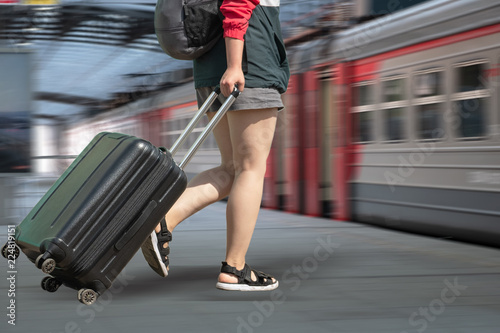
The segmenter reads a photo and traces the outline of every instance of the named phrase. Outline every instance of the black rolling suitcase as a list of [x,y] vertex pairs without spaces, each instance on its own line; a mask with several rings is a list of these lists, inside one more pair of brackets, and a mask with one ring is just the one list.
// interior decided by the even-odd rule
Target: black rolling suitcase
[[19,252],[18,246],[32,262],[45,273],[50,275],[42,279],[42,289],[54,292],[63,284],[77,290],[78,300],[85,304],[93,304],[98,296],[108,289],[118,275],[138,250],[143,242],[186,188],[187,180],[183,169],[208,135],[225,113],[239,93],[235,91],[226,101],[190,149],[178,166],[171,157],[192,131],[197,123],[221,91],[217,89],[207,100],[170,150],[157,148],[147,141],[121,133],[101,133],[96,136],[44,196],[15,230],[15,240],[9,240],[2,249],[3,256],[9,259],[16,258]]

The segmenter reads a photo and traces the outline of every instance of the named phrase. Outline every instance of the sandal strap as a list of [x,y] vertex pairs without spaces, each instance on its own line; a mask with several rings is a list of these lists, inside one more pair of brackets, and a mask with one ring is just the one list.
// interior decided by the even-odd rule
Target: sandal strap
[[[252,270],[255,274],[257,278],[257,281],[259,281],[258,285],[268,285],[273,284],[273,281],[272,281],[274,277],[266,273],[260,271],[254,270]],[[256,284],[256,281],[252,281],[255,282]]]
[[160,222],[160,226],[161,228],[159,233],[156,233],[157,238],[158,242],[157,247],[158,245],[158,250],[161,256],[163,262],[167,267],[169,264],[169,260],[168,256],[170,253],[170,248],[168,245],[165,249],[164,244],[164,243],[168,243],[172,241],[172,233],[168,230],[165,218],[163,218]]
[[162,256],[161,258],[163,263],[168,267],[169,265],[169,260],[168,256]]
[[243,281],[252,281],[251,278],[251,271],[250,267],[246,264],[242,270],[237,270],[236,267],[231,266],[226,262],[222,262],[221,272],[223,273],[227,273],[235,275],[238,279],[238,283],[246,283]]
[[159,247],[159,251],[160,255],[164,257],[169,255],[170,253],[170,248],[168,247],[164,248],[163,246],[158,245]]
[[161,245],[163,246],[163,243],[168,242],[170,242],[172,239],[172,235],[170,231],[168,230],[165,218],[164,218],[160,221],[160,225],[161,229],[159,233],[157,233],[157,237],[159,242],[162,243]]
[[[238,279],[238,284],[246,284],[252,286],[264,286],[268,285],[273,284],[272,280],[274,277],[268,274],[252,269],[246,263],[242,270],[237,270],[235,267],[231,266],[226,262],[222,262],[221,273],[227,273],[235,275]],[[253,271],[257,279],[256,281],[252,280],[252,273]]]

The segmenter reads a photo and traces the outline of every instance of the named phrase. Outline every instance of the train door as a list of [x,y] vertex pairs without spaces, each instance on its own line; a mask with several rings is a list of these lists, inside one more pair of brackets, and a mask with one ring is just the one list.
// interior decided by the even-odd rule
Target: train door
[[496,91],[491,92],[496,96],[492,99],[495,106],[496,121],[497,127],[497,140],[500,141],[500,55],[497,59],[497,63],[492,71],[492,86],[495,87]]
[[319,82],[316,71],[310,71],[303,74],[303,85],[302,90],[303,96],[303,100],[300,125],[301,129],[301,135],[300,142],[301,148],[300,167],[301,173],[300,182],[301,212],[306,215],[313,216],[320,216],[320,146],[319,144],[320,140],[320,116],[318,98]]
[[266,208],[284,210],[286,210],[285,206],[286,186],[287,181],[286,162],[287,162],[285,156],[287,152],[285,142],[290,123],[289,120],[294,111],[289,109],[292,107],[293,96],[289,98],[291,96],[290,91],[284,95],[283,102],[285,106],[285,109],[278,113],[276,128],[273,141],[267,162],[262,205]]
[[319,137],[320,179],[319,177],[320,193],[319,195],[321,215],[325,217],[331,217],[334,209],[333,204],[333,200],[332,179],[334,174],[333,155],[334,140],[336,128],[335,123],[335,114],[333,89],[332,70],[328,68],[320,72],[319,91],[319,102],[320,100],[319,113],[320,118],[319,125]]
[[351,142],[352,132],[350,111],[351,89],[350,91],[351,71],[350,63],[340,63],[335,66],[336,75],[333,86],[335,99],[335,110],[336,108],[335,120],[338,125],[334,140],[335,144],[333,148],[334,154],[334,160],[332,166],[333,183],[335,184],[333,189],[334,203],[334,218],[340,220],[350,220],[350,213],[348,201],[349,194],[348,189],[349,175],[348,168],[349,162],[348,153]]
[[284,209],[289,212],[315,216],[320,216],[320,192],[319,141],[318,91],[319,87],[316,72],[310,71],[305,73],[295,74],[291,78],[287,95],[287,105],[285,145],[284,152],[284,160],[285,184]]
[[288,123],[287,119],[287,94],[285,94],[284,101],[285,109],[281,112],[278,113],[278,117],[276,131],[273,145],[275,154],[274,164],[275,184],[275,203],[278,210],[285,210],[285,188],[286,184],[285,161],[286,148],[285,144],[287,127]]
[[282,195],[283,209],[288,212],[293,213],[300,213],[301,209],[299,185],[299,168],[300,164],[299,157],[299,128],[301,107],[299,98],[301,91],[299,84],[301,80],[301,74],[293,74],[290,79],[285,102],[286,107],[285,112],[285,119],[286,125],[284,129],[284,153],[281,157],[282,161],[284,177],[282,187],[283,194]]

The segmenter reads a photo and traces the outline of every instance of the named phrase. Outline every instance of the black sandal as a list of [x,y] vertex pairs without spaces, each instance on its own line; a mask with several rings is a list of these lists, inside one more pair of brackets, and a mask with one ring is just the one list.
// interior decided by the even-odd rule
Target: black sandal
[[[246,264],[242,270],[238,270],[234,267],[227,264],[227,262],[222,262],[221,273],[226,273],[235,275],[238,279],[238,283],[226,283],[218,282],[215,286],[219,289],[234,291],[264,291],[273,290],[279,287],[279,282],[275,279],[273,283],[274,277],[268,274],[252,269]],[[253,271],[257,279],[258,280],[252,280],[252,273]]]
[[168,274],[169,260],[168,256],[170,253],[170,248],[168,245],[165,249],[163,245],[168,242],[169,243],[172,239],[172,234],[167,228],[165,218],[160,223],[161,229],[159,233],[156,233],[154,230],[142,245],[141,248],[143,255],[145,259],[153,270],[162,277],[166,277]]

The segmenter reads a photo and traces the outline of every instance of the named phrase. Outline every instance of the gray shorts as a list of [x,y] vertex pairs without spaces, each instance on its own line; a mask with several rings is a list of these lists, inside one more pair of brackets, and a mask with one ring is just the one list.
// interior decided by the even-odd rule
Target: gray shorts
[[[234,111],[254,109],[259,109],[278,108],[279,111],[284,108],[280,93],[276,89],[268,88],[249,88],[245,87],[244,91],[240,95],[230,107],[228,111]],[[213,91],[215,87],[204,87],[196,89],[197,101],[200,108],[203,103]],[[212,105],[208,111],[216,112],[221,106],[225,99],[222,93],[221,93],[216,101]]]

